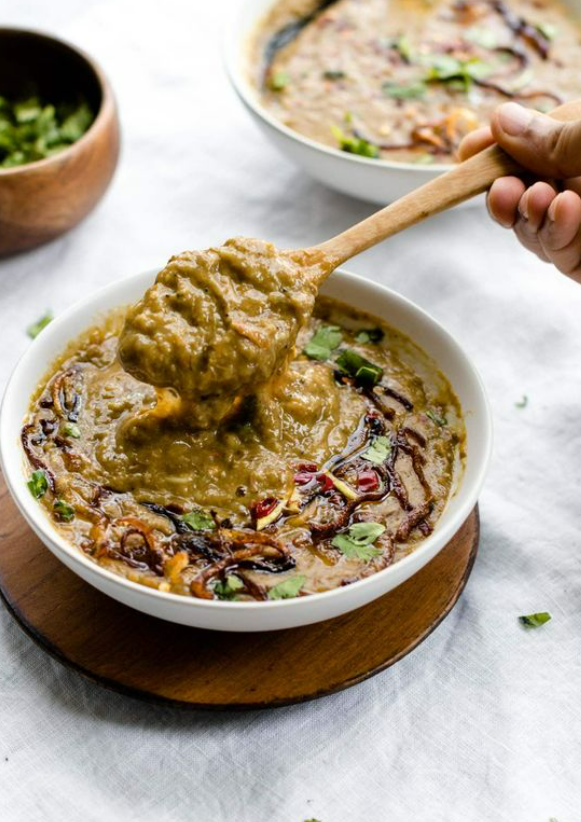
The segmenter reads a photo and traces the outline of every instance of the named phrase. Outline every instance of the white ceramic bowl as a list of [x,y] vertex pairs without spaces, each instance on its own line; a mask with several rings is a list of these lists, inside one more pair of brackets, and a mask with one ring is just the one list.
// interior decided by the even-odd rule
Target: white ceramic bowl
[[384,205],[401,197],[451,168],[450,164],[433,164],[426,166],[409,163],[370,159],[350,154],[324,145],[308,138],[289,128],[269,113],[261,104],[257,90],[251,82],[248,44],[254,30],[263,16],[277,0],[241,0],[240,5],[230,22],[227,34],[225,51],[227,71],[234,88],[256,122],[281,152],[315,178],[332,188],[361,199]]
[[19,434],[32,392],[51,364],[67,343],[112,308],[134,302],[152,281],[157,272],[151,271],[114,283],[74,306],[50,324],[34,341],[15,369],[5,393],[0,416],[0,460],[10,492],[27,522],[55,556],[80,577],[101,591],[136,609],[173,622],[209,629],[232,631],[261,631],[291,628],[332,618],[362,606],[393,589],[417,572],[440,551],[461,526],[475,505],[485,477],[491,448],[491,420],[487,400],[478,374],[456,341],[433,319],[420,308],[385,287],[344,271],[337,271],[322,288],[323,293],[380,317],[409,336],[434,358],[439,368],[447,375],[461,402],[465,415],[467,431],[467,458],[465,470],[457,491],[450,501],[434,531],[414,552],[390,567],[354,584],[321,594],[289,600],[245,603],[200,600],[157,591],[127,580],[97,565],[60,535],[26,486],[27,465],[20,441]]

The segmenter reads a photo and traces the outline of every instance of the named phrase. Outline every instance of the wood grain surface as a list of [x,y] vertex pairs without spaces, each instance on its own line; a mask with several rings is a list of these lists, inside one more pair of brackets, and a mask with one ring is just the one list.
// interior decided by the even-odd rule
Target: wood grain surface
[[177,625],[139,613],[98,592],[62,565],[31,531],[16,508],[0,474],[0,592],[7,607],[25,631],[54,658],[105,687],[132,696],[181,707],[211,709],[249,709],[282,706],[327,695],[353,685],[399,661],[431,633],[454,606],[467,581],[476,556],[479,536],[479,521],[477,507],[450,543],[422,570],[396,590],[357,611],[323,623],[285,631],[248,634],[234,634],[204,631]]
[[97,114],[95,121],[83,137],[64,151],[44,160],[7,169],[0,169],[0,257],[31,248],[51,240],[72,228],[92,210],[108,188],[118,161],[120,142],[119,122],[115,101],[110,85],[98,66],[83,52],[55,38],[36,32],[0,27],[0,74],[3,84],[2,93],[14,99],[22,95],[21,83],[32,78],[43,98],[55,104],[65,100],[68,94],[81,92]]

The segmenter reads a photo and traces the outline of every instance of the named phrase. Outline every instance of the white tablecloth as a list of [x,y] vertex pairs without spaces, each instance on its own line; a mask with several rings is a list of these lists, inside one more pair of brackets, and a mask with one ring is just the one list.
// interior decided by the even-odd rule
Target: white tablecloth
[[[483,532],[479,557],[466,591],[450,617],[417,650],[392,669],[352,689],[320,701],[270,712],[209,715],[154,707],[98,689],[51,660],[28,639],[4,610],[0,610],[0,819],[4,822],[60,821],[297,822],[313,817],[324,822],[537,822],[581,820],[581,289],[522,251],[510,235],[492,225],[478,208],[439,217],[358,258],[351,268],[394,287],[426,308],[456,334],[478,365],[490,393],[496,422],[496,452],[481,506]],[[99,59],[112,79],[121,108],[124,141],[121,165],[111,190],[96,212],[78,230],[46,247],[0,263],[1,386],[29,342],[23,330],[49,306],[58,312],[103,283],[163,263],[171,252],[218,243],[232,234],[258,235],[292,247],[323,239],[369,213],[372,207],[328,191],[282,160],[249,122],[223,76],[219,46],[221,28],[236,0],[141,2],[126,0],[1,0],[0,21],[48,29],[77,42]],[[517,623],[519,613],[550,610],[553,622],[528,632]],[[525,393],[530,401],[524,409],[514,407]]]

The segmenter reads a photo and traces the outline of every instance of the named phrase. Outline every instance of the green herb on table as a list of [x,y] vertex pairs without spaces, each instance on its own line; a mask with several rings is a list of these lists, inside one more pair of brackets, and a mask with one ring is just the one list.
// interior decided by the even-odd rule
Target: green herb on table
[[524,625],[531,628],[536,628],[541,626],[551,620],[551,615],[547,612],[540,612],[519,616],[519,621]]
[[75,509],[63,500],[59,499],[54,502],[53,507],[53,512],[57,515],[58,519],[64,522],[68,522],[72,521],[75,515]]
[[268,80],[268,84],[271,90],[277,92],[283,91],[288,85],[290,81],[290,77],[286,72],[282,71],[276,71],[270,75]]
[[64,436],[71,438],[80,439],[81,435],[80,429],[78,425],[74,423],[65,423],[62,429],[62,432]]
[[426,416],[431,419],[434,423],[440,427],[446,426],[448,422],[446,418],[432,409],[426,410]]
[[392,450],[391,443],[388,437],[382,436],[377,436],[371,444],[361,456],[365,459],[376,465],[383,464],[389,456]]
[[348,153],[374,159],[379,158],[379,147],[363,138],[345,134],[342,129],[337,126],[332,126],[331,130],[341,150]]
[[94,114],[86,101],[81,99],[74,103],[65,103],[53,104],[43,100],[36,95],[23,100],[10,100],[5,97],[0,97],[0,167],[9,168],[47,158],[63,150],[81,138],[91,125],[94,119]]
[[244,583],[236,575],[227,575],[223,581],[218,581],[213,588],[213,591],[220,600],[235,600],[240,590],[244,588]]
[[40,318],[34,323],[29,326],[26,331],[28,335],[31,339],[35,339],[46,326],[52,321],[54,317],[53,313],[49,310]]
[[420,99],[424,97],[427,91],[427,87],[425,83],[421,81],[417,81],[403,85],[391,82],[383,82],[382,89],[385,95],[393,99]]
[[384,337],[384,333],[382,329],[378,328],[370,328],[368,329],[361,329],[356,335],[356,341],[361,344],[374,343],[380,342]]
[[305,575],[298,575],[279,583],[270,589],[268,593],[268,598],[272,600],[287,599],[296,597],[305,583],[306,579]]
[[200,509],[188,513],[182,516],[182,520],[192,531],[207,530],[212,530],[216,528],[216,525],[212,516],[208,513]]
[[359,559],[363,561],[368,561],[382,554],[382,550],[373,547],[373,544],[380,535],[386,530],[384,525],[374,522],[361,522],[350,526],[346,533],[341,533],[334,537],[331,543],[333,546],[339,548],[345,555],[348,559]]
[[339,346],[342,340],[342,334],[339,326],[321,326],[305,346],[304,353],[311,359],[322,361],[328,360],[331,356],[333,350]]
[[528,404],[528,397],[527,395],[523,395],[521,400],[517,402],[514,403],[515,407],[520,409],[524,409]]
[[342,372],[354,378],[359,385],[371,387],[379,383],[383,375],[383,369],[360,355],[352,349],[344,349],[335,362]]
[[26,484],[34,498],[39,499],[45,494],[48,489],[48,482],[46,474],[43,470],[37,470],[32,473],[30,480]]
[[343,79],[347,76],[345,72],[341,70],[327,70],[323,72],[324,79],[333,81],[337,81]]

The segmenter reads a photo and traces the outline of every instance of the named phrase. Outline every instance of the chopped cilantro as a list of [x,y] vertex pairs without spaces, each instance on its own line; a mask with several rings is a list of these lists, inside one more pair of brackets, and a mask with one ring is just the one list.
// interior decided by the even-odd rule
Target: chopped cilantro
[[182,520],[190,529],[195,531],[202,530],[212,530],[216,528],[215,522],[210,514],[200,509],[196,509],[182,516]]
[[376,343],[381,341],[384,337],[384,333],[382,329],[378,328],[370,328],[368,329],[361,329],[356,335],[356,340],[358,343],[365,344],[371,342]]
[[419,99],[424,97],[428,88],[425,83],[421,81],[416,81],[405,85],[389,82],[383,82],[382,88],[385,95],[393,99]]
[[53,510],[57,516],[61,521],[68,522],[72,521],[75,515],[75,509],[67,503],[63,499],[59,499],[54,502],[53,506]]
[[369,158],[376,159],[379,155],[379,147],[363,138],[345,134],[339,126],[332,126],[331,129],[333,135],[337,141],[341,150],[345,152]]
[[27,329],[27,334],[31,339],[35,339],[46,326],[52,321],[53,317],[53,313],[49,310],[40,318],[34,323],[30,325]]
[[379,465],[385,462],[391,452],[391,444],[389,438],[385,436],[378,436],[373,440],[371,444],[362,455],[362,457],[376,465]]
[[426,416],[428,416],[434,423],[440,427],[443,427],[447,425],[447,419],[433,410],[430,409],[426,411]]
[[74,423],[66,423],[63,427],[62,431],[65,436],[77,439],[81,437],[80,429],[78,425]]
[[392,46],[399,54],[404,61],[408,63],[411,62],[413,56],[413,52],[410,40],[405,34],[401,34],[392,42]]
[[432,164],[436,161],[434,155],[427,153],[422,153],[415,157],[412,162],[419,165],[427,165]]
[[268,84],[271,90],[278,92],[284,90],[289,83],[290,79],[289,75],[285,72],[281,71],[277,71],[270,75],[269,79]]
[[323,361],[329,359],[333,350],[339,346],[342,340],[342,334],[339,326],[320,326],[305,347],[304,352],[310,359]]
[[351,349],[344,349],[337,359],[336,362],[341,371],[355,378],[358,383],[365,386],[373,386],[380,382],[383,375],[383,369],[374,364]]
[[0,99],[0,167],[9,168],[47,158],[61,151],[83,136],[94,120],[94,114],[85,100],[79,100],[74,103],[66,103],[54,105],[42,100],[37,96],[32,96],[26,99],[16,100]]
[[491,50],[498,48],[499,44],[498,38],[496,34],[492,29],[484,27],[472,27],[465,32],[466,39],[484,48]]
[[551,620],[551,615],[547,612],[538,612],[530,614],[519,616],[519,621],[524,625],[528,627],[532,627],[536,628],[541,626]]
[[331,544],[335,547],[339,548],[349,559],[354,558],[368,561],[382,554],[381,549],[374,548],[373,544],[378,537],[385,531],[385,526],[376,522],[361,522],[350,526],[346,533],[339,534],[333,538]]
[[236,599],[239,591],[244,587],[244,583],[236,575],[227,575],[223,581],[219,581],[213,586],[213,591],[219,600],[231,600]]
[[476,57],[462,60],[446,54],[440,54],[430,56],[426,78],[426,82],[444,82],[450,84],[454,88],[467,92],[471,87],[474,80],[482,79],[490,74],[493,69],[489,63]]
[[330,80],[335,81],[343,79],[346,77],[346,73],[341,70],[328,70],[323,72],[323,78]]
[[40,499],[45,494],[48,489],[48,482],[46,474],[43,470],[37,470],[32,473],[30,480],[26,483],[31,493],[36,499]]
[[514,403],[515,407],[520,409],[524,409],[528,404],[528,397],[527,395],[523,395],[521,400],[517,402]]
[[306,581],[306,577],[303,575],[298,575],[279,583],[270,589],[267,597],[272,600],[286,599],[296,597]]
[[547,23],[539,23],[534,26],[540,34],[548,41],[554,40],[558,33],[558,27],[553,24]]

